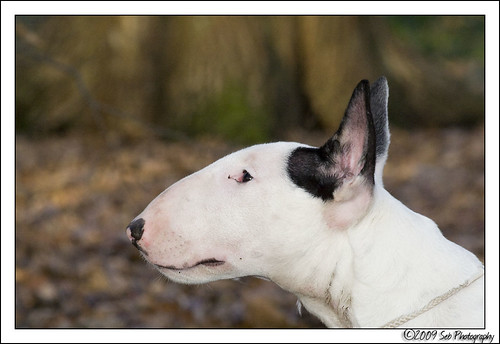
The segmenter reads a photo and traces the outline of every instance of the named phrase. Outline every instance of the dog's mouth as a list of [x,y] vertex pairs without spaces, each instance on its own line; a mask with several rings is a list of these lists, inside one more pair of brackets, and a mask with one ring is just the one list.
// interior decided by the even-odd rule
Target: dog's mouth
[[181,271],[191,269],[201,265],[201,266],[214,267],[219,266],[224,264],[226,262],[214,258],[204,259],[190,266],[182,267],[181,268],[173,265],[163,265],[154,263],[150,261],[149,257],[148,252],[144,249],[138,244],[137,244],[136,240],[132,240],[132,244],[141,252],[146,259],[148,261],[156,267],[159,268],[166,269],[174,271]]
[[154,264],[156,267],[175,271],[178,271],[191,269],[201,265],[204,266],[210,267],[214,267],[222,265],[226,262],[222,261],[221,261],[214,258],[209,258],[211,259],[205,259],[198,262],[193,265],[188,267],[180,268],[175,266],[167,265]]

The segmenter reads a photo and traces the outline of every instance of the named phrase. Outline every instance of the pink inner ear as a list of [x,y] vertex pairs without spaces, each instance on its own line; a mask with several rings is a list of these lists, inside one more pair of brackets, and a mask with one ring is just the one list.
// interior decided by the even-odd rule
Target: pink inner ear
[[346,173],[356,177],[361,171],[363,166],[361,161],[364,153],[364,146],[365,142],[364,133],[358,134],[360,133],[351,133],[351,137],[350,137],[348,142],[350,142],[348,150],[342,158],[346,160],[345,163],[347,165],[342,164],[342,167]]
[[350,112],[349,121],[342,134],[341,142],[345,144],[346,149],[343,153],[341,166],[343,171],[346,175],[357,176],[361,171],[363,167],[363,161],[362,161],[365,149],[366,133],[367,129],[366,108],[363,97],[356,101],[349,110]]

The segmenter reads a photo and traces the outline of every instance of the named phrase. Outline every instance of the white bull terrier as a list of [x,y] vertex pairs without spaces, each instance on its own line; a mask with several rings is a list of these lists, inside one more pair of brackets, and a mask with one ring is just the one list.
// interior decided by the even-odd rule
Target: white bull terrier
[[172,281],[189,284],[197,284],[246,276],[257,276],[273,281],[282,288],[295,294],[302,305],[329,327],[484,327],[484,266],[475,255],[445,238],[433,221],[410,210],[383,188],[382,174],[389,146],[389,135],[387,112],[388,88],[386,79],[382,77],[370,87],[368,81],[362,80],[354,91],[338,131],[323,146],[316,148],[298,143],[282,142],[257,145],[233,153],[172,185],[151,202],[128,226],[127,235],[146,260]]

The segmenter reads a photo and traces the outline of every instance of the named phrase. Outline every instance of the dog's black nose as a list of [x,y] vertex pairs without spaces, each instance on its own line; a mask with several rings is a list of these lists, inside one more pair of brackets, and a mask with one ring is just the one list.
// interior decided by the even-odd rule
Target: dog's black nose
[[130,233],[133,238],[137,241],[141,239],[142,235],[143,235],[144,229],[145,220],[141,218],[138,218],[130,223],[128,227],[129,230],[130,228]]

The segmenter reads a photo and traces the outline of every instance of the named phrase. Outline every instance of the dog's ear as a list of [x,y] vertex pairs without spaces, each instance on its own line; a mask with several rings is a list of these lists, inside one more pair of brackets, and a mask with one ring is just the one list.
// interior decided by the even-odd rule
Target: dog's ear
[[387,80],[386,78],[382,76],[371,85],[370,94],[370,105],[374,122],[376,142],[376,157],[375,180],[377,184],[383,185],[382,176],[385,163],[387,159],[390,141],[390,137],[388,117],[388,102],[389,90]]
[[363,176],[367,181],[373,185],[373,177],[375,165],[375,132],[373,120],[370,107],[370,87],[367,80],[363,80],[356,87],[350,100],[339,128],[337,132],[320,148],[321,153],[334,163],[331,167],[333,167],[334,175],[347,181],[358,176]]
[[338,131],[320,148],[299,147],[292,152],[288,160],[288,174],[293,182],[298,186],[304,189],[314,196],[321,198],[325,201],[345,199],[345,190],[354,185],[359,186],[363,184],[363,188],[371,194],[374,183],[375,157],[375,130],[370,108],[370,87],[368,81],[364,80],[358,84],[353,93]]

